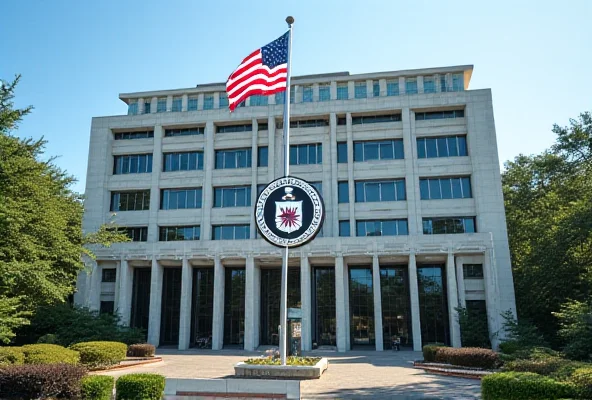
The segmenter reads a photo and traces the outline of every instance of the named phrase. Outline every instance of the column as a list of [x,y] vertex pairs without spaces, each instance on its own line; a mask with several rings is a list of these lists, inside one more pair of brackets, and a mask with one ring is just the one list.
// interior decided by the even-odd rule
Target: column
[[187,94],[183,94],[182,97],[182,106],[181,111],[186,112],[188,109],[188,96]]
[[159,263],[155,256],[153,256],[152,261],[151,276],[150,299],[150,306],[148,330],[148,343],[149,343],[155,346],[159,346],[160,340],[161,316],[162,291],[163,275],[163,268]]
[[156,97],[152,97],[151,101],[150,112],[152,113],[156,113],[157,111],[158,98]]
[[415,253],[412,250],[409,255],[409,262],[408,266],[411,309],[413,347],[414,351],[422,351],[422,341],[420,317],[419,295],[416,259]]
[[380,276],[380,272],[379,259],[377,254],[374,254],[373,259],[373,267],[372,271],[373,283],[374,309],[375,331],[375,343],[376,351],[383,351],[383,337],[382,314],[381,293]]
[[117,311],[121,319],[122,325],[129,327],[131,310],[132,286],[133,275],[131,269],[127,260],[122,256],[120,263],[120,271],[119,275],[120,279],[118,288],[119,294],[119,299],[117,309]]
[[187,257],[185,256],[182,261],[182,272],[181,295],[180,313],[179,334],[179,344],[178,346],[179,350],[187,350],[190,345],[192,301],[193,269]]
[[213,108],[215,109],[219,109],[220,107],[220,92],[214,92],[213,97]]
[[[251,205],[255,205],[258,193],[257,192],[257,177],[259,160],[258,159],[258,123],[257,119],[252,119],[252,156],[251,179]],[[255,217],[254,213],[250,213],[250,226],[249,237],[253,240],[256,236],[256,228]],[[269,153],[269,147],[268,150]]]
[[435,74],[434,76],[435,88],[435,92],[437,93],[441,92],[440,74]]
[[257,301],[260,295],[260,271],[255,265],[254,258],[252,255],[248,255],[246,259],[246,271],[245,294],[245,321],[244,344],[244,350],[253,351],[258,347],[259,343],[258,336],[260,324],[259,321],[260,310],[257,306]]
[[166,99],[166,110],[167,112],[171,112],[172,111],[172,107],[173,97],[172,95],[168,95]]
[[224,301],[225,279],[225,271],[220,259],[219,256],[215,256],[214,263],[214,288],[213,311],[212,345],[212,350],[221,350],[223,346],[224,322]]
[[424,83],[423,76],[417,76],[417,86],[418,94],[420,94],[424,93]]
[[144,98],[139,98],[138,101],[138,114],[144,114],[145,110],[145,105]]
[[335,81],[331,81],[330,86],[330,99],[332,100],[336,100],[337,98],[337,82]]
[[450,73],[446,73],[445,75],[446,87],[446,91],[449,92],[453,90],[452,74]]
[[319,101],[319,85],[320,84],[316,83],[312,85],[313,93],[313,102],[315,102],[315,103]]
[[406,80],[405,77],[399,77],[399,94],[405,94],[406,92],[406,83],[405,85]]
[[[268,181],[270,182],[275,179],[275,144],[276,121],[273,116],[268,118]],[[270,96],[271,98],[275,98],[275,96]]]
[[447,286],[448,291],[447,295],[448,299],[448,304],[449,320],[451,340],[452,347],[461,347],[460,326],[458,318],[458,313],[456,309],[459,305],[458,301],[455,260],[452,249],[449,249],[446,266]]
[[354,99],[355,97],[355,82],[353,81],[349,81],[347,82],[348,86],[348,99]]
[[301,289],[301,308],[302,316],[301,335],[302,351],[310,351],[312,348],[312,315],[311,276],[311,266],[308,257],[303,253],[301,257],[300,271]]
[[92,269],[90,281],[89,300],[89,309],[97,311],[100,310],[101,283],[102,277],[102,270],[98,262],[93,261],[91,265]]
[[205,132],[204,164],[205,176],[202,189],[204,196],[204,202],[202,212],[201,240],[211,240],[211,212],[213,200],[212,179],[213,172],[215,165],[214,136],[214,126],[213,122],[209,121],[206,123]]
[[119,302],[120,292],[118,289],[120,285],[121,275],[121,260],[120,260],[116,262],[116,276],[114,288],[114,315],[118,309]]
[[459,306],[466,309],[466,298],[464,278],[462,258],[456,258],[456,274],[458,285],[458,296]]
[[151,178],[150,205],[148,227],[148,242],[158,242],[158,228],[157,224],[158,220],[158,212],[160,208],[160,176],[162,169],[162,138],[164,135],[164,131],[161,125],[156,125],[154,128],[153,151],[153,160]]
[[[484,261],[483,266],[487,316],[489,332],[493,349],[497,349],[500,339],[501,338],[494,334],[499,331],[501,327],[498,322],[501,317],[500,316],[502,310],[498,310],[497,304],[495,278],[492,269],[491,256],[492,250],[488,247],[484,253]],[[499,332],[503,335],[505,333]]]
[[198,110],[203,110],[204,100],[204,93],[199,93],[198,96]]
[[347,144],[348,158],[348,162],[347,166],[348,170],[348,182],[349,200],[348,205],[349,209],[350,229],[351,236],[356,236],[355,207],[355,192],[354,169],[354,150],[353,133],[351,113],[347,113],[346,116]]
[[408,107],[404,107],[401,114],[403,127],[403,137],[405,160],[404,158],[405,168],[405,180],[407,200],[408,216],[408,223],[409,235],[418,235],[422,233],[421,205],[418,181],[418,174],[415,133],[415,114]]
[[346,286],[344,283],[346,273],[343,256],[341,254],[336,257],[335,264],[335,283],[336,305],[336,334],[337,350],[340,352],[344,352],[347,350],[346,346],[347,326],[345,296]]
[[369,79],[371,80],[366,80],[366,83],[367,97],[370,98],[374,97],[373,90],[373,80]]
[[337,121],[336,113],[330,113],[330,142],[331,166],[330,185],[332,193],[331,212],[332,210],[330,223],[331,229],[326,232],[326,236],[338,237],[339,233],[339,229],[338,212],[339,208],[338,199],[338,164],[337,141],[336,137]]

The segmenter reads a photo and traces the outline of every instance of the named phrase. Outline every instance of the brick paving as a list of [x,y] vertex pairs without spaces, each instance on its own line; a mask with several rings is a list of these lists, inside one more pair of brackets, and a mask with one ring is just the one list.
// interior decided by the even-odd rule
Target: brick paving
[[[480,381],[429,374],[421,370],[412,368],[413,361],[422,358],[421,353],[408,351],[394,352],[355,351],[346,353],[324,352],[308,354],[328,357],[330,366],[320,379],[301,381],[301,395],[304,399],[480,399]],[[119,376],[131,373],[157,373],[173,378],[226,378],[234,375],[233,365],[250,356],[256,356],[262,353],[239,350],[224,350],[220,351],[196,350],[183,351],[159,349],[157,354],[163,358],[163,362],[101,373],[113,376]]]

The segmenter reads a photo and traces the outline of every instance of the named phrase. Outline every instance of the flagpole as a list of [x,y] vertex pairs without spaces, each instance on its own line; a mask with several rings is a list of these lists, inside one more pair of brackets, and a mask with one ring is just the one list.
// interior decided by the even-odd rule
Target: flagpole
[[[289,134],[290,122],[290,88],[291,56],[292,28],[295,19],[289,15],[286,19],[289,29],[287,65],[286,89],[284,99],[284,113],[283,124],[284,146],[284,175],[289,177],[290,153],[290,138]],[[281,283],[280,325],[280,356],[282,365],[286,365],[287,347],[287,291],[288,269],[288,245],[284,250],[283,259]]]

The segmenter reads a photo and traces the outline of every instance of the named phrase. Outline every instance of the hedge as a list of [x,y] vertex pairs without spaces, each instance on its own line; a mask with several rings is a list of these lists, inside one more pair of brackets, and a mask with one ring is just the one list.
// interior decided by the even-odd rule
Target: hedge
[[453,365],[489,369],[493,369],[497,368],[502,364],[498,354],[490,349],[465,347],[467,348],[457,348],[441,347],[436,349],[435,360],[437,362],[441,362],[448,363]]
[[509,340],[499,344],[499,349],[502,353],[506,354],[511,355],[520,350],[524,348],[518,341],[514,340]]
[[576,393],[573,385],[568,383],[556,381],[550,378],[533,373],[508,372],[491,374],[481,379],[482,400],[515,400],[560,399],[573,397]]
[[133,357],[151,357],[155,355],[155,346],[150,344],[145,343],[143,344],[133,344],[128,347],[128,356]]
[[128,375],[125,375],[119,378],[116,383],[116,400],[160,400],[163,396],[165,385],[165,380],[164,376],[153,374],[132,374]]
[[126,357],[127,349],[127,345],[123,343],[102,341],[97,341],[93,342],[86,342],[74,344],[69,348],[80,353],[80,362],[90,368],[95,368],[106,367],[117,364]]
[[81,384],[82,400],[111,400],[113,392],[113,388],[115,380],[112,376],[93,375],[82,378]]
[[61,346],[52,344],[35,344],[31,345],[26,345],[22,347],[25,359],[25,364],[57,364],[61,363],[68,364],[78,364],[80,360],[80,356],[78,352],[73,350],[67,349]]
[[585,368],[580,368],[574,371],[570,379],[571,382],[575,384],[577,393],[578,396],[583,399],[592,399],[592,367],[587,367]]
[[37,399],[56,398],[75,399],[80,397],[80,382],[86,373],[85,367],[66,364],[46,364],[44,365],[14,365],[0,368],[0,399]]
[[0,366],[8,365],[12,365],[16,364],[19,365],[24,363],[24,355],[21,347],[0,347]]
[[529,360],[519,359],[505,363],[503,367],[504,371],[527,372],[537,373],[538,374],[548,376],[558,371],[563,366],[570,362],[560,358],[549,358],[545,360]]
[[434,362],[435,360],[437,350],[441,347],[445,347],[445,345],[443,344],[439,344],[435,343],[437,344],[431,344],[423,346],[422,350],[423,352],[424,361],[427,362]]

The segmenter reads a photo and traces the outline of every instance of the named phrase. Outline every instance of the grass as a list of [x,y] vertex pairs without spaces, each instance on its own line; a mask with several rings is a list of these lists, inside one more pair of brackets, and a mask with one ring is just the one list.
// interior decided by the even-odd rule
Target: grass
[[[286,364],[290,366],[313,366],[317,364],[321,359],[321,357],[297,357],[291,356],[286,359]],[[281,365],[281,361],[279,358],[275,359],[269,358],[250,358],[245,361],[246,364],[257,365]]]

